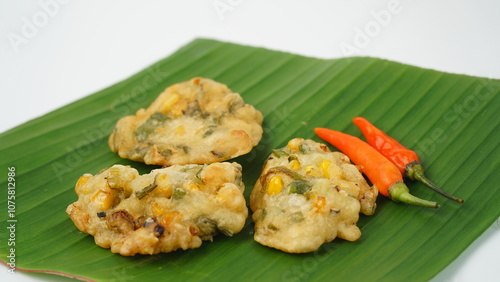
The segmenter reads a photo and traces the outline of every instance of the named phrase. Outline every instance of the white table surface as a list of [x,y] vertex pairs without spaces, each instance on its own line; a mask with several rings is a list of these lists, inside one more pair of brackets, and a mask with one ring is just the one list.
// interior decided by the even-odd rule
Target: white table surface
[[[370,1],[310,1],[218,0],[149,1],[101,1],[47,0],[11,1],[3,0],[0,6],[0,133],[120,81],[173,52],[196,37],[210,38],[323,58],[335,58],[354,55],[378,57],[442,71],[494,78],[500,78],[500,2],[492,0],[466,1],[429,1],[382,0]],[[434,281],[500,281],[500,220],[496,222],[455,261],[432,280]],[[6,267],[0,266],[0,281],[50,281],[56,277],[17,272],[15,276],[9,274]]]

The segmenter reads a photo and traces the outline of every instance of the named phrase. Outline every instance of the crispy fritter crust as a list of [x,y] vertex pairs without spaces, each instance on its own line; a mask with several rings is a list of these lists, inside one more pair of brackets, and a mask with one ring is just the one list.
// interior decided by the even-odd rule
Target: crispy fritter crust
[[79,230],[94,236],[96,244],[104,248],[111,248],[112,252],[127,256],[138,254],[154,254],[182,249],[198,248],[204,240],[212,240],[213,236],[219,233],[231,236],[243,228],[248,212],[243,195],[244,185],[241,179],[241,166],[236,163],[215,163],[208,165],[197,165],[175,166],[153,170],[150,174],[139,175],[136,169],[120,165],[115,165],[95,175],[85,174],[77,182],[75,188],[78,197],[77,201],[68,206],[66,211]]
[[143,162],[147,164],[163,165],[204,164],[228,160],[247,153],[260,141],[263,131],[261,126],[263,119],[262,114],[252,106],[245,103],[239,94],[233,92],[225,85],[212,80],[198,77],[185,82],[170,86],[146,109],[141,109],[133,116],[126,116],[118,121],[109,139],[109,146],[113,152],[118,152],[120,157]]
[[255,224],[254,239],[261,244],[291,253],[302,253],[316,251],[323,243],[332,241],[337,237],[350,241],[356,241],[362,234],[356,225],[360,212],[369,215],[374,213],[376,206],[375,200],[378,194],[376,187],[370,187],[356,166],[350,163],[348,157],[339,152],[331,152],[326,145],[300,138],[291,139],[286,147],[273,151],[264,166],[261,176],[255,185],[250,198],[250,205],[253,212],[252,218]]

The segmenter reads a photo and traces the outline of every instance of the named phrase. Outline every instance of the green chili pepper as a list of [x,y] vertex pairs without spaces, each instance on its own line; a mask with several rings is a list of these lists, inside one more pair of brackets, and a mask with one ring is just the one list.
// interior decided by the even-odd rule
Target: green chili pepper
[[156,129],[169,119],[167,116],[159,112],[154,112],[146,121],[140,126],[137,129],[134,133],[135,137],[140,141],[145,141],[149,136],[150,135],[155,132]]
[[139,200],[146,196],[146,195],[152,191],[157,187],[156,180],[156,175],[152,183],[144,188],[140,191],[135,193],[136,196]]
[[284,150],[280,149],[273,149],[272,152],[273,155],[277,157],[281,157],[288,156],[288,152],[287,154]]
[[291,194],[293,193],[298,194],[302,194],[302,195],[311,190],[312,186],[308,181],[300,180],[294,180],[296,181],[292,181],[288,186],[289,186],[289,193]]
[[182,199],[186,194],[186,191],[184,189],[180,188],[175,188],[173,192],[173,199],[178,200]]

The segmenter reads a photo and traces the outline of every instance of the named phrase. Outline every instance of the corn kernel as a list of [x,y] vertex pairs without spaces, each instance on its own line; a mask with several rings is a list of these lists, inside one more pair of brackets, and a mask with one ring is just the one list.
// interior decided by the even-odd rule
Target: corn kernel
[[179,95],[174,93],[175,94],[168,95],[161,105],[161,111],[163,112],[167,112],[180,98],[180,96]]
[[91,197],[90,200],[94,202],[99,204],[101,209],[104,210],[110,209],[113,205],[113,198],[111,194],[109,192],[101,190],[97,190]]
[[160,224],[166,227],[167,227],[173,222],[176,217],[180,215],[180,212],[176,211],[169,211],[167,212],[166,212],[160,221]]
[[317,198],[316,196],[316,200],[314,204],[314,211],[317,212],[321,212],[324,207],[325,207],[326,203],[326,198],[322,196],[318,196]]
[[294,151],[298,150],[300,144],[301,143],[296,140],[297,139],[293,139],[291,140],[287,143],[287,147],[291,150]]
[[158,182],[159,181],[165,181],[163,180],[167,179],[167,174],[162,174],[160,175],[159,175],[156,181]]
[[153,193],[161,195],[165,197],[170,198],[172,196],[173,192],[171,186],[165,185],[159,185],[153,192]]
[[291,164],[291,168],[294,170],[298,170],[300,167],[300,162],[297,160],[293,160],[289,163]]
[[323,173],[323,174],[326,178],[330,178],[329,167],[330,167],[331,161],[325,160],[321,162],[320,167]]
[[166,211],[157,204],[159,203],[155,203],[152,205],[153,213],[157,216],[158,216],[166,214]]
[[82,175],[84,176],[81,176],[78,180],[76,184],[76,186],[80,186],[85,184],[90,178],[90,176],[86,175]]
[[282,178],[278,176],[272,176],[270,180],[268,185],[267,194],[270,195],[275,195],[280,193],[284,186],[284,184]]
[[180,136],[185,134],[186,130],[184,126],[178,126],[175,130],[174,134],[177,136]]
[[156,178],[156,182],[158,185],[153,191],[152,193],[163,196],[168,198],[172,196],[172,189],[170,185],[166,181],[168,177],[168,175],[163,173],[159,174],[158,174]]
[[173,114],[174,117],[179,117],[183,115],[183,111],[182,110],[178,108],[174,108],[173,110],[172,108],[170,112]]
[[200,187],[197,185],[191,182],[192,183],[190,183],[187,185],[188,189],[199,190],[200,190]]
[[312,165],[308,166],[305,169],[305,173],[309,175],[317,175],[316,168]]
[[[78,180],[75,186],[75,190],[77,194],[81,194],[80,193],[84,194],[88,194],[90,192],[90,190],[83,186],[87,183],[91,176],[89,175],[82,175]],[[85,188],[87,189],[84,189]]]

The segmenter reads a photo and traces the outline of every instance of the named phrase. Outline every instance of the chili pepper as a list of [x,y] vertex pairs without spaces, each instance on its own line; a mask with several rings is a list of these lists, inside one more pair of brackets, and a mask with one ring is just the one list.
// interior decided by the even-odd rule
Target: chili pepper
[[361,170],[367,177],[378,189],[380,193],[396,202],[401,202],[414,205],[437,208],[439,207],[439,203],[424,200],[410,194],[408,187],[403,182],[403,176],[397,167],[375,149],[367,143],[356,137],[351,135],[325,128],[315,128],[315,133],[322,139],[326,141],[341,151],[349,157],[354,164],[361,166]]
[[430,188],[434,191],[442,195],[459,203],[463,203],[463,200],[455,197],[442,190],[425,176],[423,167],[420,162],[419,156],[412,150],[406,148],[393,138],[389,136],[381,130],[376,127],[363,117],[357,117],[353,119],[354,124],[359,128],[365,137],[368,143],[398,167],[402,174],[413,180],[419,181]]
[[135,193],[136,196],[139,200],[146,196],[146,195],[152,191],[158,186],[156,182],[157,175],[156,175],[152,183],[144,188],[140,191]]

